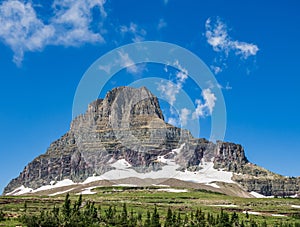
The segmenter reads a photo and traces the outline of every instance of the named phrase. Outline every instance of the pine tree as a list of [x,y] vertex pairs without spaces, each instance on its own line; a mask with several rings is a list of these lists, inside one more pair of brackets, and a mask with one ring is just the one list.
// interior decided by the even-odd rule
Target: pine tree
[[232,226],[239,226],[239,218],[236,212],[234,212],[231,217],[231,221],[230,221]]
[[151,211],[147,210],[147,218],[146,218],[144,226],[146,227],[150,227],[151,225],[151,218],[150,220],[151,217],[150,212]]
[[166,219],[165,222],[164,227],[173,227],[172,212],[171,208],[169,206],[167,213]]
[[126,203],[123,203],[123,208],[121,216],[121,225],[123,226],[127,226],[127,220],[128,222],[127,217],[128,219],[127,208]]
[[159,215],[157,211],[157,206],[155,205],[153,214],[152,214],[150,226],[153,227],[159,227],[161,226],[159,218]]
[[137,219],[134,215],[134,214],[133,210],[131,210],[128,222],[128,227],[136,227],[137,225]]
[[137,226],[142,227],[143,226],[142,217],[142,213],[140,212],[138,212],[137,219]]
[[0,211],[0,222],[5,220],[5,215],[3,211],[1,209]]
[[63,216],[65,219],[69,219],[71,214],[71,201],[69,197],[69,193],[66,194],[68,195],[66,195],[64,203],[62,208],[62,212]]
[[74,215],[79,215],[80,213],[80,208],[82,204],[82,194],[80,194],[78,200],[74,203],[73,212]]

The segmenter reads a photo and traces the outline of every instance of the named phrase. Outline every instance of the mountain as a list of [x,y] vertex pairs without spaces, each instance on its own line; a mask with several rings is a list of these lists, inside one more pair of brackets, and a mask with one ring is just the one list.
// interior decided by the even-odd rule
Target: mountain
[[297,195],[300,190],[300,178],[284,177],[264,169],[249,162],[241,145],[219,141],[214,143],[204,139],[194,138],[189,131],[171,125],[165,122],[158,100],[147,88],[143,87],[138,89],[127,87],[118,87],[107,93],[104,99],[97,99],[89,105],[87,111],[73,120],[69,131],[59,139],[51,144],[45,153],[36,158],[24,168],[20,175],[9,183],[4,190],[4,194],[10,194],[15,195],[25,193],[33,193],[45,190],[73,185],[70,190],[79,190],[85,186],[120,183],[149,184],[168,184],[174,186],[183,185],[191,187],[199,187],[224,193],[242,196],[260,195],[269,196],[288,196]]

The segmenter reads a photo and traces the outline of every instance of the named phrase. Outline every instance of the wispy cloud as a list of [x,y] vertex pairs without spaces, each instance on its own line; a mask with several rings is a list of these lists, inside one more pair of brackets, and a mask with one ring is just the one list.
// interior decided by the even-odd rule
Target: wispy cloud
[[124,25],[120,26],[120,31],[123,36],[127,34],[131,36],[133,42],[140,42],[144,40],[147,33],[145,29],[141,28],[135,23],[131,22],[128,26]]
[[157,26],[157,30],[160,30],[166,27],[167,27],[167,23],[166,22],[162,17],[159,21]]
[[[181,65],[178,60],[177,60],[170,64],[170,65],[178,69],[177,73],[176,71],[176,76],[174,82],[170,81],[163,82],[159,84],[158,85],[157,90],[160,91],[161,95],[166,98],[167,101],[172,105],[174,104],[176,100],[176,96],[180,91],[181,90],[183,85],[188,77],[188,70],[181,66]],[[164,71],[168,72],[168,71],[167,67],[165,67]]]
[[186,126],[189,119],[189,117],[191,113],[192,112],[188,109],[186,108],[184,108],[180,110],[180,115],[179,117],[181,121],[182,126]]
[[[129,54],[122,51],[119,51],[118,53],[120,58],[118,64],[119,64],[123,67],[126,67],[127,72],[133,74],[139,74],[143,71],[145,70],[145,64],[142,64],[136,65],[134,61],[130,58]],[[106,70],[108,70],[108,67],[105,67]],[[104,70],[104,68],[101,69]],[[110,71],[110,68],[109,69]]]
[[258,46],[254,44],[245,42],[242,42],[237,40],[233,40],[228,34],[227,27],[225,23],[219,18],[217,18],[214,20],[211,18],[207,19],[205,26],[206,30],[205,36],[206,34],[207,41],[213,48],[213,50],[219,52],[223,52],[227,55],[231,52],[232,52],[236,55],[240,55],[242,58],[247,59],[248,57],[256,55],[259,50]]
[[214,63],[210,67],[215,74],[221,73],[227,66],[227,60],[231,53],[232,54],[237,56],[246,61],[249,57],[257,55],[259,49],[257,45],[252,43],[242,42],[243,41],[234,40],[228,33],[228,29],[226,24],[218,17],[216,18],[208,18],[205,24],[206,31],[205,34],[208,44],[212,47],[214,51],[220,53],[220,55],[214,59]]
[[90,29],[90,26],[93,21],[92,10],[95,9],[99,9],[103,20],[106,16],[106,13],[104,9],[105,0],[70,0],[66,1],[60,0],[54,0],[51,8],[53,15],[51,18],[43,18],[38,15],[31,2],[25,2],[17,0],[2,1],[0,5],[0,40],[10,47],[14,53],[14,61],[18,66],[22,63],[25,52],[41,51],[44,48],[49,45],[79,46],[85,43],[103,43],[104,39],[100,31],[95,31]]
[[213,94],[210,88],[207,88],[202,91],[201,95],[203,98],[204,102],[203,102],[199,99],[198,98],[195,102],[196,104],[196,108],[192,115],[193,119],[200,118],[198,117],[203,117],[211,115],[214,109],[217,99],[214,93]]
[[175,126],[180,125],[178,123],[178,119],[177,118],[169,117],[167,121],[168,123]]
[[166,98],[166,99],[170,105],[174,105],[174,104],[176,100],[176,95],[180,92],[181,86],[180,84],[176,84],[171,81],[163,82],[162,80],[162,82],[158,84],[157,90],[161,93],[162,96]]

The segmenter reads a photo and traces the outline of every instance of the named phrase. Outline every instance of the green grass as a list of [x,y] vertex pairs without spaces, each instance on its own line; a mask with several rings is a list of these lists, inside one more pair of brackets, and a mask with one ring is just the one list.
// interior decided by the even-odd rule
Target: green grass
[[[269,227],[275,225],[275,223],[286,222],[300,223],[300,209],[292,208],[291,205],[300,205],[300,200],[293,198],[271,198],[265,199],[245,198],[233,197],[217,193],[214,193],[201,190],[191,190],[188,192],[183,192],[177,193],[157,191],[155,187],[131,187],[118,186],[114,187],[100,187],[93,189],[98,194],[90,195],[83,195],[83,201],[91,200],[96,202],[96,206],[100,206],[104,209],[111,205],[116,205],[118,208],[123,202],[127,204],[128,211],[140,212],[145,213],[149,210],[153,209],[155,204],[163,219],[166,215],[169,206],[174,210],[180,211],[183,215],[187,212],[193,211],[199,208],[204,212],[219,213],[221,209],[229,213],[237,212],[242,219],[247,222],[252,218],[259,222],[266,221]],[[24,205],[26,202],[27,212],[34,214],[43,210],[52,209],[54,205],[60,207],[63,203],[65,195],[59,195],[54,197],[42,196],[6,196],[0,197],[0,208],[5,214],[5,221],[0,222],[0,226],[15,226],[20,224],[17,217],[24,213]],[[244,210],[259,212],[263,215],[249,215],[250,219],[246,219],[246,215],[242,213]],[[212,205],[220,205],[222,204],[233,204],[237,207],[218,207]],[[272,214],[279,214],[286,215],[286,217],[275,217],[270,215]],[[77,200],[78,195],[70,195],[73,201]]]

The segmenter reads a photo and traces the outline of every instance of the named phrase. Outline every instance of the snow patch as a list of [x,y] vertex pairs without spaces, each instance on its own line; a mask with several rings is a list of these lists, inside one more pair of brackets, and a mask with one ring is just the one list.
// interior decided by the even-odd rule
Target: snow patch
[[54,196],[66,193],[73,190],[73,187],[72,189],[64,190],[66,191],[61,191],[51,194],[48,195],[50,196]]
[[173,149],[172,152],[174,152],[178,154],[179,153],[180,153],[185,145],[185,143],[184,143],[182,144],[181,144],[179,148]]
[[94,176],[89,177],[83,182],[82,183],[82,184],[86,184],[97,181],[106,180],[101,176],[96,176],[92,175]]
[[114,186],[127,187],[137,187],[137,185],[131,184],[114,184],[116,185],[111,185]]
[[259,193],[252,191],[249,193],[256,198],[267,198],[267,197]]
[[41,191],[48,190],[65,186],[68,186],[76,184],[72,180],[66,179],[65,180],[59,181],[55,184],[51,180],[50,185],[46,185],[42,186],[41,187],[34,190],[31,188],[27,188],[22,185],[21,187],[17,188],[11,192],[6,194],[7,195],[21,195],[29,193],[33,193]]
[[244,214],[249,213],[247,214],[258,215],[262,215],[262,213],[253,211],[243,211]]
[[223,207],[238,207],[238,205],[232,204],[217,204],[215,205],[211,205],[209,206]]
[[130,165],[125,159],[119,159],[121,160],[117,160],[115,163],[111,164],[111,166],[117,169],[118,169],[130,168],[131,167],[131,163]]
[[152,184],[152,186],[159,187],[170,187],[170,185],[156,184]]
[[292,208],[300,208],[300,205],[291,205]]
[[220,186],[219,186],[215,183],[206,183],[206,185],[216,188],[220,188]]
[[95,176],[87,178],[82,184],[86,184],[94,181],[105,180],[114,180],[127,178],[134,177],[142,179],[150,178],[151,179],[172,178],[184,181],[188,181],[196,183],[209,183],[218,181],[228,183],[236,183],[231,179],[234,173],[221,170],[213,169],[214,163],[212,162],[205,162],[199,166],[203,169],[193,172],[187,170],[183,172],[177,170],[180,166],[176,164],[174,159],[165,159],[160,155],[160,159],[166,162],[167,165],[163,166],[161,170],[157,171],[153,171],[145,173],[139,173],[132,169],[130,164],[124,159],[119,160],[112,164],[111,166],[115,168],[114,170],[111,170],[99,176]]
[[15,195],[20,195],[28,193],[30,193],[34,190],[32,188],[28,188],[23,185],[19,187],[12,191],[13,192],[6,193],[6,195],[12,195],[17,196]]
[[86,188],[82,191],[76,194],[77,195],[81,195],[79,194],[86,195],[96,194],[98,192],[92,192],[91,190],[95,188],[97,188],[97,186],[92,186],[94,187],[90,187]]
[[55,184],[53,185],[48,185],[42,186],[39,188],[32,191],[33,193],[36,192],[47,190],[48,190],[52,189],[66,186],[70,186],[75,184],[77,183],[75,183],[71,180],[67,179],[63,179],[65,180],[59,181]]
[[278,217],[288,217],[286,215],[278,214],[271,214],[271,216]]
[[185,189],[181,189],[167,188],[163,188],[161,189],[157,189],[157,191],[171,192],[178,193],[187,192],[189,191]]

